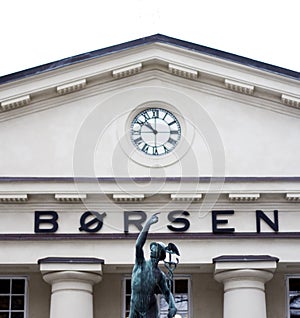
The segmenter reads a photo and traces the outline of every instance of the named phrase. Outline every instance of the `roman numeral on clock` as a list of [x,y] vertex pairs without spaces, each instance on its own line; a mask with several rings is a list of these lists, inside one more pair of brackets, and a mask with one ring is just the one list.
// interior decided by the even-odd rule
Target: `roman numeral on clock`
[[163,144],[164,153],[168,153],[169,151],[169,149],[164,145]]
[[158,118],[159,116],[159,110],[152,110],[152,118]]
[[141,137],[140,137],[136,139],[134,139],[135,144],[140,145],[143,141]]
[[142,152],[143,150],[146,154],[148,152],[149,146],[150,145],[146,144],[142,147]]
[[142,119],[137,119],[137,123],[142,126],[145,122],[145,121],[140,120]]
[[148,113],[149,112],[146,112],[142,113],[142,114],[147,122],[148,119],[150,119],[150,117]]
[[168,141],[170,143],[174,146],[177,142],[177,141],[171,138],[169,138]]

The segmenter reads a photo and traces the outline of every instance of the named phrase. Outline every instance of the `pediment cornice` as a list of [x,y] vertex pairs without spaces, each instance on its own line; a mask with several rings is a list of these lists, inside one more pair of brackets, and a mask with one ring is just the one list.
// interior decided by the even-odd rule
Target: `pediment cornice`
[[56,68],[14,81],[5,83],[0,86],[0,115],[3,120],[34,110],[54,101],[58,103],[63,94],[68,99],[73,99],[86,94],[81,93],[85,90],[92,93],[94,88],[102,92],[108,89],[116,89],[123,85],[125,77],[125,85],[131,84],[156,76],[163,79],[171,79],[177,85],[186,85],[195,89],[200,89],[204,86],[213,90],[223,92],[228,90],[230,97],[243,100],[246,94],[256,99],[254,103],[258,104],[273,104],[274,109],[289,113],[297,114],[300,106],[300,92],[298,79],[275,73],[227,59],[178,46],[167,43],[156,42],[145,45],[133,47],[65,66]]
[[248,105],[265,109],[272,111],[294,116],[300,116],[300,97],[284,93],[263,87],[252,85],[248,82],[243,82],[232,79],[204,74],[192,69],[184,68],[182,66],[169,63],[166,67],[163,67],[163,61],[156,61],[152,64],[144,65],[145,70],[133,70],[134,75],[126,75],[130,70],[114,69],[124,74],[117,77],[104,75],[97,78],[83,78],[50,87],[37,91],[33,91],[18,97],[7,99],[1,102],[0,121],[4,121],[28,114],[47,109],[60,106],[72,101],[80,100],[103,93],[126,88],[131,85],[146,83],[152,81],[158,81],[159,85],[166,85],[170,84],[175,86],[198,91],[228,99],[241,102]]

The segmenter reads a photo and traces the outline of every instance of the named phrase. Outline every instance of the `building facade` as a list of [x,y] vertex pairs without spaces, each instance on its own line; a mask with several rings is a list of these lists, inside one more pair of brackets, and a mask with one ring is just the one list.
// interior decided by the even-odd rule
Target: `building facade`
[[[152,241],[173,242],[180,250],[179,263],[175,271],[173,290],[178,310],[178,317],[209,318],[286,318],[300,317],[300,146],[300,96],[299,73],[159,34],[0,77],[0,141],[1,145],[0,178],[0,318],[77,318],[128,317],[130,296],[130,276],[134,260],[135,240],[147,217],[159,212],[159,222],[151,228],[145,248],[146,256]],[[158,296],[161,317],[167,317],[167,308],[163,298]]]

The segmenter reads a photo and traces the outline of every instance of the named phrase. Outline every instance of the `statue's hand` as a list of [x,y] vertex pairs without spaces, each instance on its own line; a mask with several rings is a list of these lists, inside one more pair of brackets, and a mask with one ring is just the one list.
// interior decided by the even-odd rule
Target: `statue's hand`
[[150,217],[150,218],[148,222],[149,222],[149,226],[150,225],[154,224],[158,222],[158,216],[157,215],[161,213],[159,212],[154,214]]
[[176,315],[177,309],[173,307],[171,308],[170,309],[169,307],[168,318],[172,318]]

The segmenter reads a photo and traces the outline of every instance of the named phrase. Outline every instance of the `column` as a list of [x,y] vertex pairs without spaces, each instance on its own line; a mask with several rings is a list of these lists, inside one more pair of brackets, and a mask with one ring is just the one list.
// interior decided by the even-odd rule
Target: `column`
[[101,281],[102,277],[102,268],[103,260],[95,258],[68,258],[51,257],[39,260],[40,268],[43,275],[43,279],[52,286],[51,295],[50,314],[50,318],[66,318],[70,317],[75,318],[93,318],[93,285]]
[[263,255],[255,256],[224,256],[218,257],[213,260],[215,264],[215,280],[224,284],[224,295],[223,318],[267,318],[266,310],[265,289],[265,283],[271,279],[277,266],[278,258]]

